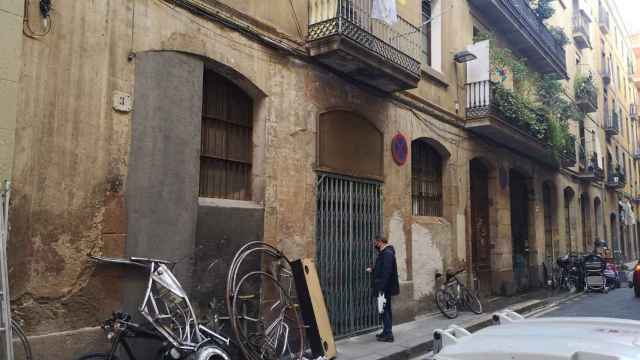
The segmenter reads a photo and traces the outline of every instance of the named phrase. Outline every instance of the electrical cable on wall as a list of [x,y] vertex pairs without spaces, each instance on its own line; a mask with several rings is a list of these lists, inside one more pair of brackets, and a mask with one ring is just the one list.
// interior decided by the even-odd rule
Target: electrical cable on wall
[[53,19],[53,13],[52,0],[39,0],[39,12],[42,19],[42,29],[39,31],[34,30],[31,23],[30,11],[32,6],[31,0],[25,0],[24,7],[23,33],[27,36],[35,39],[43,37],[47,35],[52,31],[54,22]]

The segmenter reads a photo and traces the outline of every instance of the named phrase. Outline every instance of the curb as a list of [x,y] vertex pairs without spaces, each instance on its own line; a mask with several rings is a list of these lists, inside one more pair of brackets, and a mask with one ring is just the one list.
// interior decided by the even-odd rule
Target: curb
[[[427,339],[423,342],[398,352],[375,359],[378,360],[405,360],[424,355],[433,349],[433,339]],[[528,313],[546,306],[550,303],[548,300],[532,300],[521,304],[505,308],[510,309],[518,313],[523,314]],[[460,325],[462,327],[472,332],[480,330],[493,324],[492,316],[493,312],[484,318],[467,322]],[[561,302],[578,296],[582,293],[579,293],[562,299]]]

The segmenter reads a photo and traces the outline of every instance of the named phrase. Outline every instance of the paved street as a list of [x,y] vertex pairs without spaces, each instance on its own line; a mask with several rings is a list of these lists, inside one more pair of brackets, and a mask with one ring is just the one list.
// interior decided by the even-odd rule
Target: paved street
[[640,298],[634,298],[633,289],[623,286],[622,288],[610,291],[608,294],[594,293],[586,293],[566,302],[553,307],[538,315],[542,317],[573,316],[587,316],[610,317],[628,319],[640,320]]

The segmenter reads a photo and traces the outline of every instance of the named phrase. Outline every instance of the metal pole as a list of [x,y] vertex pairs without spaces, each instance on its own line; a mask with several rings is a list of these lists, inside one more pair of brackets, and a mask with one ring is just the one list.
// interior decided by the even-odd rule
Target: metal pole
[[0,331],[4,332],[5,342],[5,359],[14,360],[13,349],[10,304],[9,290],[8,271],[7,261],[8,259],[6,251],[8,237],[9,225],[8,217],[9,215],[10,188],[10,183],[8,180],[4,182],[4,187],[0,201],[0,209],[2,213],[0,216],[0,272],[2,277],[1,282],[1,292],[0,294],[2,303],[2,323],[0,323]]

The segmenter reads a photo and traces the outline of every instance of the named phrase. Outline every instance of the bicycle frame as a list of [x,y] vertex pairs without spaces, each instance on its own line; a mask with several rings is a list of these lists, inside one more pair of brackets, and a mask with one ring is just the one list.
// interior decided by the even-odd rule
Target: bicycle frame
[[[149,275],[145,296],[138,310],[158,333],[152,337],[161,337],[169,342],[175,349],[189,353],[195,353],[195,359],[206,358],[207,354],[214,352],[223,357],[227,355],[216,346],[209,344],[213,339],[229,347],[230,339],[220,335],[198,323],[196,315],[185,291],[167,264],[175,264],[163,260],[140,258],[123,259],[99,257],[91,257],[95,260],[110,263],[132,265],[146,269]],[[123,346],[128,355],[131,356],[131,350],[126,341],[122,341]],[[118,337],[115,341],[121,341]],[[137,333],[141,335],[145,333]]]

